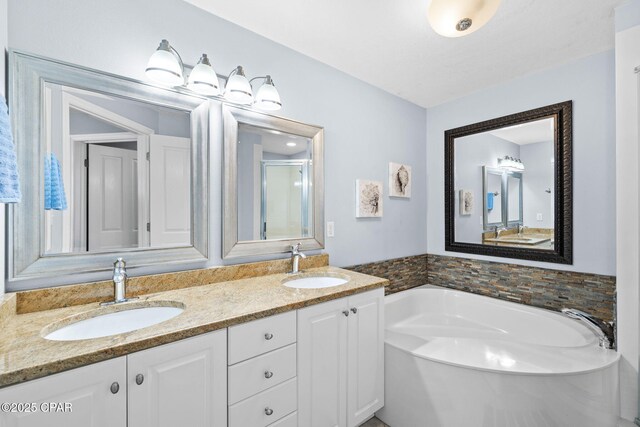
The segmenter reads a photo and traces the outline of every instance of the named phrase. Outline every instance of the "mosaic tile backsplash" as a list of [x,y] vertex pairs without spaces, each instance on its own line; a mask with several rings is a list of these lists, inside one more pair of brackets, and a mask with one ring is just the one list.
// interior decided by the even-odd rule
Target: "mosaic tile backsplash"
[[425,254],[353,266],[344,268],[388,279],[390,283],[385,290],[387,294],[426,284],[435,285],[478,294],[557,311],[565,307],[577,308],[593,315],[604,321],[612,321],[615,316],[615,293],[616,281],[614,276],[609,276],[556,270],[437,255]]

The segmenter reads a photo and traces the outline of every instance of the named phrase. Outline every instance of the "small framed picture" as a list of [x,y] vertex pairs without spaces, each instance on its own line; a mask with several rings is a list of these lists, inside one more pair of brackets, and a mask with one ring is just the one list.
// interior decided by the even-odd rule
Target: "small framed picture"
[[473,192],[469,190],[459,190],[459,205],[460,215],[467,216],[473,214],[473,207],[474,201]]
[[356,182],[356,218],[375,218],[383,216],[383,189],[382,182],[376,181],[358,179]]
[[389,162],[389,193],[390,197],[409,198],[411,197],[412,178],[411,167],[405,164]]

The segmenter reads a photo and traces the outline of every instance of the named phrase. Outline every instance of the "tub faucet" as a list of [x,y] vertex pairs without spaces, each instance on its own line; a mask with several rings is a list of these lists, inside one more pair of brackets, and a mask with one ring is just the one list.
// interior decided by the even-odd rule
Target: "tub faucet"
[[614,339],[613,329],[611,325],[601,321],[593,316],[580,310],[567,308],[564,308],[560,311],[565,315],[569,317],[583,322],[598,336],[599,342],[599,346],[606,349],[613,349]]
[[118,258],[114,263],[113,275],[112,278],[114,286],[114,301],[104,302],[100,305],[108,305],[117,304],[129,301],[136,298],[126,298],[126,286],[128,278],[126,270],[126,263],[123,258]]
[[306,255],[299,251],[301,247],[302,243],[297,243],[296,245],[292,245],[290,248],[292,264],[292,269],[290,273],[291,274],[295,274],[299,273],[299,259],[302,258],[306,258]]

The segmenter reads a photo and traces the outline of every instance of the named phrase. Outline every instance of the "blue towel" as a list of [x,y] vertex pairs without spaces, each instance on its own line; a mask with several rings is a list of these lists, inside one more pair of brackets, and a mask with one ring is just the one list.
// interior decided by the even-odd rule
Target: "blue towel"
[[4,98],[0,93],[0,203],[16,203],[21,201],[21,195],[17,165],[17,161],[11,128],[7,105]]
[[45,169],[44,173],[45,177],[45,210],[66,210],[67,206],[66,195],[64,189],[64,184],[61,174],[59,161],[53,153],[45,155]]
[[492,210],[494,206],[494,193],[490,193],[492,192],[488,193],[487,194],[487,210]]

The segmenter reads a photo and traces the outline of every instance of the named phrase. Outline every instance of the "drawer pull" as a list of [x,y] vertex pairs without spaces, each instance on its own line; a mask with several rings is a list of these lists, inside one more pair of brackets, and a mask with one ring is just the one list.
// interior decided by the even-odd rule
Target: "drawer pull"
[[110,392],[111,390],[112,394],[117,394],[119,391],[120,387],[118,382],[113,382],[110,387]]
[[348,310],[344,310],[342,313],[343,313],[345,317],[348,317],[349,316],[349,312]]
[[265,336],[265,340],[271,340],[273,338],[273,334],[271,333],[266,333]]
[[135,378],[135,381],[137,385],[141,385],[144,381],[144,375],[142,374],[137,374]]
[[352,313],[356,314],[358,310],[356,307],[352,307],[354,308],[351,308]]
[[273,372],[269,371],[265,371],[265,378],[269,379],[273,377]]
[[273,414],[273,410],[272,409],[267,407],[266,409],[265,407],[265,413],[268,417],[269,416]]

